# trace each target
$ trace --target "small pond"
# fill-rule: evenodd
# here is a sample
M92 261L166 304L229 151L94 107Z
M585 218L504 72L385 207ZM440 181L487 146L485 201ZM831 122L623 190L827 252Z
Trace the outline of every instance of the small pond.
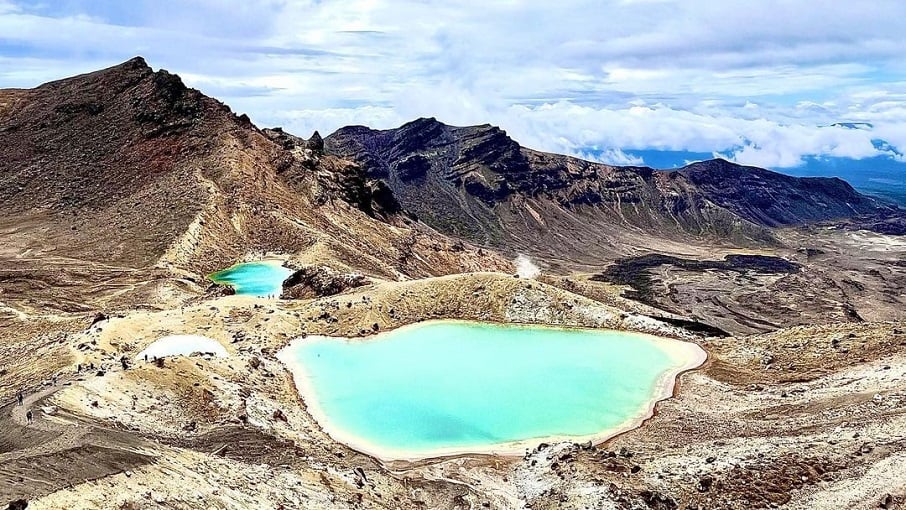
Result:
M211 274L207 277L216 283L233 287L237 294L261 297L279 297L282 291L282 282L292 274L292 270L283 266L280 261L257 261L237 264L226 269Z

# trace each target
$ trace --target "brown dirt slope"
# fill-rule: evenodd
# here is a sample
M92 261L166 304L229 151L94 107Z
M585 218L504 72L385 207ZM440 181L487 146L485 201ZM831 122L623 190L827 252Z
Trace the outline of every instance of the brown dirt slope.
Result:
M191 162L199 150L208 150L217 141L208 139L205 133L221 129L230 112L227 107L183 86L179 78L164 71L155 73L138 57L113 68L50 83L31 90L0 90L0 102L8 105L0 111L0 151L5 155L0 164L0 205L4 209L3 224L18 234L28 232L24 247L55 253L78 253L86 258L140 266L153 263L174 239L184 231L204 202L206 191L193 182Z
M151 69L140 57L108 69L49 83L31 90L0 90L0 236L0 297L29 294L70 312L89 303L152 301L159 290L149 291L140 273L130 273L129 269L156 267L189 279L180 286L202 284L202 275L246 257L275 253L394 279L482 269L506 269L509 263L494 255L448 239L394 211L392 193L368 179L357 165L332 156L297 150L255 128L245 116L237 116L225 105L185 86L177 75ZM78 271L78 264L101 266L112 275L110 289L90 293L90 301L60 290L54 283ZM32 268L26 279L19 270Z

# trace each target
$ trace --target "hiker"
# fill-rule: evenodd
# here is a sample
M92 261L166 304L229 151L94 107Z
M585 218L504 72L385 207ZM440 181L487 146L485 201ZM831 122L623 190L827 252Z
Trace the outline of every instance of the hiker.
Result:
M26 414L27 423L30 424L33 422L33 414L31 410L28 410Z
M21 391L19 391L17 395L17 398L18 406L22 406L23 404L24 399L23 395Z

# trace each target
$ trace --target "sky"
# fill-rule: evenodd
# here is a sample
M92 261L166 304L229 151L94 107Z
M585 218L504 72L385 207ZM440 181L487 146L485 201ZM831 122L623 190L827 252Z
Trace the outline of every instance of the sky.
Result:
M418 117L434 117L451 125L497 124L523 145L542 150L587 156L617 164L645 164L644 151L677 151L720 155L737 162L778 169L800 167L811 158L888 158L906 163L906 0L743 0L718 2L713 0L193 0L0 0L0 87L33 87L43 82L114 65L140 54L152 66L179 74L187 84L221 100L262 127L279 126L306 138L315 129L325 134L350 123L390 129Z

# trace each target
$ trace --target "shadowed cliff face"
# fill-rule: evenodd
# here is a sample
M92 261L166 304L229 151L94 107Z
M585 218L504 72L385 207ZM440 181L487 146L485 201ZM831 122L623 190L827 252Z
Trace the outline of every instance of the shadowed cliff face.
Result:
M743 167L721 159L690 164L677 172L709 200L752 222L771 227L796 225L877 213L887 209L877 201L857 192L846 182L838 178L797 178L754 167Z
M326 151L360 163L372 177L385 179L404 207L441 232L459 235L475 241L518 249L569 250L573 253L619 251L625 235L652 236L686 242L716 242L744 246L773 244L771 228L878 213L886 208L837 179L801 179L721 161L697 163L678 171L664 172L642 167L616 167L523 148L495 126L452 127L431 119L419 119L396 129L378 131L359 126L343 128L325 139Z

